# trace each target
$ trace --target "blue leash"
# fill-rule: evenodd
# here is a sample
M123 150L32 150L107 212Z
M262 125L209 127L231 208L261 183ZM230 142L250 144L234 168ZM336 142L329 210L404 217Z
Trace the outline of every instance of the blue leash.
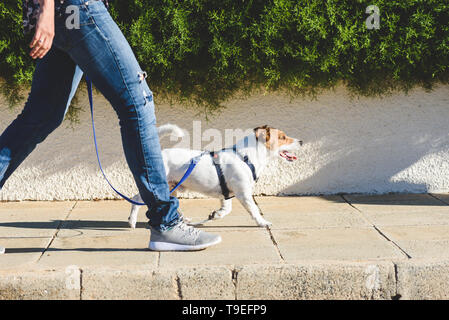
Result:
M95 126L94 119L93 104L92 83L90 79L86 75L86 80L89 100L90 106L91 118L92 122L93 136L98 164L104 178L112 189L120 196L125 200L132 204L142 206L147 204L143 203L137 202L129 198L120 192L116 189L114 187L110 182L107 177L103 169L101 164L96 136ZM178 183L169 193L173 193L190 175L199 161L203 154L192 159L186 172Z

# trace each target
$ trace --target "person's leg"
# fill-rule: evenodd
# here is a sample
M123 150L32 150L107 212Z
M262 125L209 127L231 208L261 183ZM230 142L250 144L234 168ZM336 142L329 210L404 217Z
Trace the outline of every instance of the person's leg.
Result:
M150 220L151 231L150 249L157 250L192 250L201 249L221 241L220 237L195 230L185 225L178 212L178 199L170 195L156 125L153 96L146 82L141 69L127 41L101 1L65 0L63 7L70 5L79 7L80 29L68 29L64 28L65 17L56 20L57 30L63 30L59 35L69 54L111 104L119 117L123 144L126 158L134 177L141 196L150 209L146 215Z
M30 153L35 149L36 145L45 140L48 135L61 124L82 76L81 70L75 66L73 62L67 54L54 47L53 47L43 59L38 60L33 77L32 87L28 99L22 112L6 129L0 137L0 190L11 175ZM0 254L5 254L5 248L0 246Z
M34 149L40 143L53 131L62 123L67 109L79 83L82 73L75 72L76 66L68 55L57 48L53 47L43 59L38 60L33 77L32 86L28 99L22 112L6 129L0 137L0 191L6 181L17 168Z
M142 76L142 71L132 51L123 35L112 19L101 1L94 1L66 0L62 7L63 13L68 5L77 6L80 11L80 29L65 29L65 16L56 19L56 32L55 39L70 56L111 104L119 117L122 140L125 156L142 198L149 208L150 225L162 231L171 228L179 222L178 207L178 200L170 195L164 168L156 125L152 93Z
M57 29L56 36L64 46L71 57L112 105L119 118L123 145L127 161L134 177L141 196L150 209L147 214L150 221L151 230L150 249L157 250L195 250L202 249L220 242L221 237L194 229L183 222L178 212L178 199L170 195L156 125L153 96L146 82L141 69L127 41L101 1L65 0L63 8L68 5L75 5L79 8L80 29L68 29L64 27L65 17L56 20Z

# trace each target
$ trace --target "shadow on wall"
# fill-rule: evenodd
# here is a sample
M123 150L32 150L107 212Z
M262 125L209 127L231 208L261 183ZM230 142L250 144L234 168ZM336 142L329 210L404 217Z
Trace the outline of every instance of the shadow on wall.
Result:
M282 188L281 194L383 193L398 192L420 193L425 192L444 192L449 190L449 126L448 89L446 95L440 96L440 100L432 100L429 94L419 90L413 94L401 97L389 97L382 99L372 99L354 100L349 104L342 106L343 101L321 100L322 105L313 115L306 113L303 126L306 137L301 137L306 143L299 160L302 164L296 167L302 169L293 183Z
M320 145L319 159L306 157L309 168L314 167L314 159L317 168L314 172L282 190L279 194L293 194L298 192L307 194L358 193L373 193L404 192L419 193L440 190L441 186L448 186L447 172L449 155L449 145L447 129L438 130L430 125L427 132L416 130L398 130L389 135L380 128L378 132L369 132L375 124L371 126L360 127L360 134L351 139L336 135L326 136L317 141L311 142ZM440 187L432 188L435 183ZM307 153L307 148L302 153Z

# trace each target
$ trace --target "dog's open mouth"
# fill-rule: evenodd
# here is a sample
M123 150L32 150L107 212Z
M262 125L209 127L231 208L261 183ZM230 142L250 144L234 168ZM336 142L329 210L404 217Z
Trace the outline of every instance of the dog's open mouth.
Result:
M281 151L279 155L288 161L292 161L297 160L297 156L293 153L291 153L287 151Z

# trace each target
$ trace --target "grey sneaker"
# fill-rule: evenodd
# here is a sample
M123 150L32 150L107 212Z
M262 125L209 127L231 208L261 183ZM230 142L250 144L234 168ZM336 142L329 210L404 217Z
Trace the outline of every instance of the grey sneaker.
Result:
M163 232L151 228L151 234L149 246L149 250L160 251L190 251L201 250L213 245L215 245L221 242L221 236L208 233L194 228L188 225L183 220L171 229Z
M0 246L0 254L4 254L5 252L5 248Z

